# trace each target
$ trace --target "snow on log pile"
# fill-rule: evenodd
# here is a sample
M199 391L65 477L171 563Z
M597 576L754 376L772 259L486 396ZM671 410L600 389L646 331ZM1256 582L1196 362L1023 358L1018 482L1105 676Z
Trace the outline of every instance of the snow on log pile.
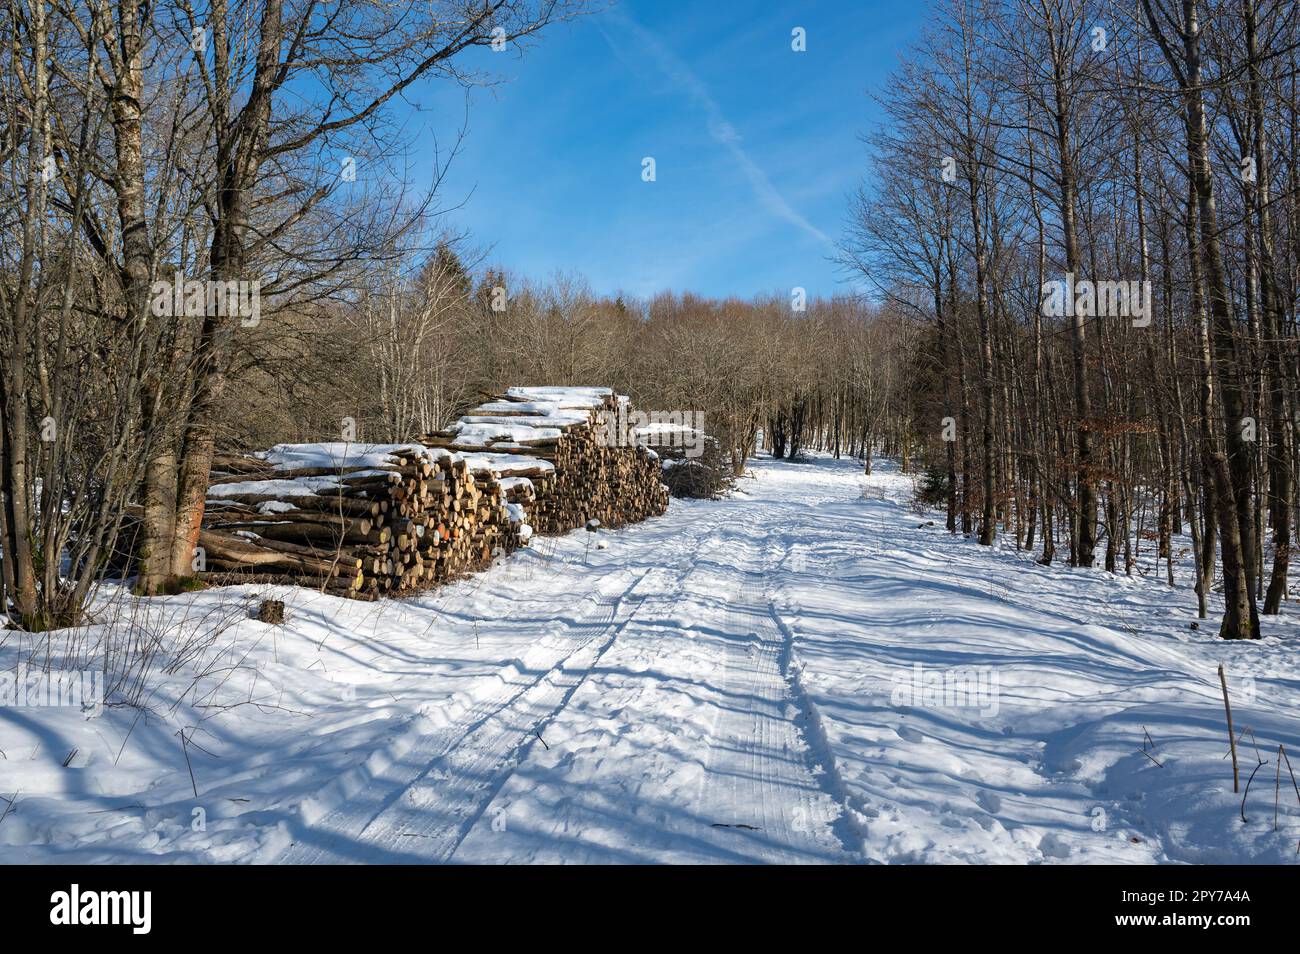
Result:
M656 453L611 434L611 422L622 421L627 401L606 388L513 388L418 444L371 445L346 443L282 444L257 454L216 456L199 541L202 552L201 578L217 583L270 582L310 585L335 594L363 598L419 590L478 570L527 542L533 531L558 535L596 520L611 528L664 513L669 500Z
M463 456L415 445L320 444L280 444L268 451L244 456L216 457L200 537L205 566L201 576L216 582L286 582L314 586L335 594L363 598L421 589L487 566L495 556L508 553L526 541L532 530L523 523L521 510L508 504L509 494L492 473L475 469Z
M527 523L539 534L562 534L596 520L605 526L615 527L665 513L669 494L662 483L657 455L634 441L620 440L612 425L624 419L628 399L607 388L555 387L513 387L468 413L446 430L427 435L422 441L430 448L466 454L476 472L491 472L499 478L510 502L523 507Z

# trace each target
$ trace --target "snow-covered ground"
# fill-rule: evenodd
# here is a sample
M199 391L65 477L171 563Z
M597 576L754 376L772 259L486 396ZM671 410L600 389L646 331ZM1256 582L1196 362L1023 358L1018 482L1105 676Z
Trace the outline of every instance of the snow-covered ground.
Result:
M414 599L363 604L292 588L244 587L104 606L101 626L84 634L86 659L110 626L117 640L167 646L114 688L101 715L86 719L76 707L0 707L0 860L9 862L218 861L273 862L1296 862L1300 806L1285 766L1276 778L1278 743L1300 762L1300 670L1292 605L1255 645L1218 642L1213 619L1193 632L1194 597L1149 578L1039 567L1029 555L948 536L939 517L911 512L912 479L883 462L869 479L854 462L815 459L806 463L760 462L731 500L673 503L667 516L619 531L543 539L482 575ZM1217 664L1227 662L1244 786L1261 759L1242 818L1232 779ZM265 595L286 600L285 625L259 624L248 612ZM8 665L19 637L4 633ZM131 692L145 707L112 704Z

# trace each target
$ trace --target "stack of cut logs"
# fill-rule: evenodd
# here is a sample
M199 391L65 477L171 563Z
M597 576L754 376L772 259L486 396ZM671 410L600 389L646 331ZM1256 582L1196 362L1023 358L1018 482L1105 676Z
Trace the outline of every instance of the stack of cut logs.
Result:
M524 542L532 531L523 523L523 509L509 502L516 485L502 486L493 473L458 455L419 446L328 444L280 445L257 455L216 457L199 541L205 565L200 575L215 582L283 582L311 585L336 594L364 598L419 589L480 569Z
M477 407L446 430L427 435L422 441L428 448L465 455L475 472L488 471L498 476L508 500L523 507L526 521L538 534L562 534L595 520L610 528L665 513L669 494L662 483L659 464L655 453L626 439L617 426L625 417L627 399L606 388L549 387L515 387Z
M627 401L605 388L512 388L469 413L449 429L423 438L423 445L285 444L257 454L215 457L199 541L202 563L195 566L200 578L219 583L293 583L361 599L418 590L478 570L527 542L533 531L555 535L595 522L611 528L665 512L669 500L655 453L620 439L614 427Z

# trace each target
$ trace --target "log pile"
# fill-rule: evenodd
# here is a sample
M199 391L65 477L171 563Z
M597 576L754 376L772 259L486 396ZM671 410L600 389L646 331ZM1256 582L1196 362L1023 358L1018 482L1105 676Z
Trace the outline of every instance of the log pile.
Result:
M199 540L204 562L200 576L219 582L290 582L309 585L340 595L368 598L422 589L482 568L526 541L531 531L523 521L523 509L510 501L515 486L504 487L491 471L475 467L462 456L417 445L325 444L279 445L262 454L216 457Z
M215 457L199 538L198 577L214 583L292 583L362 600L417 591L481 569L527 542L532 533L561 534L596 521L610 528L664 513L669 499L655 452L612 438L608 425L627 401L604 388L512 388L469 413L450 428L409 445L283 444L264 452Z
M514 387L473 409L448 429L425 436L422 442L431 449L466 455L472 467L498 476L510 501L523 507L526 521L537 534L563 534L595 520L608 527L616 527L665 513L669 495L661 480L657 454L616 434L611 423L623 419L627 399L606 388Z

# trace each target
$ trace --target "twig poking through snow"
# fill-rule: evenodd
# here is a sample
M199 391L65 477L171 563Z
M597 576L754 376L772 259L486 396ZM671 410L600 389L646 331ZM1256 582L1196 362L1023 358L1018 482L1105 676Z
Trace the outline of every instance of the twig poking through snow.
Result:
M1277 779L1275 783L1275 818L1274 831L1278 826L1278 801L1280 785L1280 769L1283 761L1285 761L1297 796L1298 803L1300 803L1300 785L1297 781L1292 767L1283 745L1279 744L1278 756ZM1297 845L1297 854L1300 854L1300 841Z
M188 752L187 745L188 741L183 729L177 732L181 739L183 751L189 772L195 797L198 797L197 787Z
M1218 667L1218 673L1221 682L1231 749L1234 783L1234 793L1239 792L1239 785L1238 764L1236 750L1236 740L1233 732L1231 711L1224 667L1221 662Z
M1244 809L1249 792L1250 786L1254 778L1258 771L1267 762L1260 761L1250 775L1241 803L1240 813L1243 823L1249 823L1244 811Z
M1144 739L1142 749L1138 750L1159 767L1163 768L1164 765L1148 752L1148 743L1152 751L1157 747L1143 724Z
M1158 760L1144 749L1139 751L1159 767L1164 768L1163 764L1158 761Z
M0 798L0 801L6 801L6 806L4 812L0 814L0 822L3 822L13 807L20 792L16 789L14 793L9 799Z
M1280 791L1280 771L1282 763L1283 753L1283 747L1279 743L1275 782L1275 802L1274 825L1274 831L1278 829L1279 813Z

